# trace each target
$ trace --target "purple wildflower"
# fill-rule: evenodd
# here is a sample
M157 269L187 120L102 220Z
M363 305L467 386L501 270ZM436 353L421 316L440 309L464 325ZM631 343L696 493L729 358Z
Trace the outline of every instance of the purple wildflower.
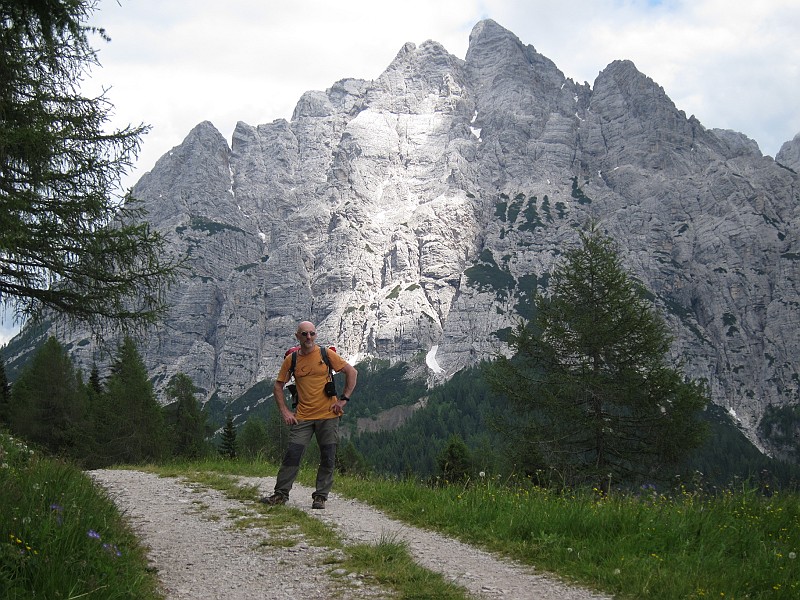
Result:
M91 528L87 533L87 536L94 539L100 540L101 538L100 534Z
M60 526L63 522L63 506L56 503L50 505L50 510L56 513L56 521Z

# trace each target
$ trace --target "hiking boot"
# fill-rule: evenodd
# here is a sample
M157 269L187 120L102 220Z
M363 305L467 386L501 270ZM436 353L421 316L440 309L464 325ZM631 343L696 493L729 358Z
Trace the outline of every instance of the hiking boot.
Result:
M262 497L259 502L272 506L283 505L287 503L287 498L280 494L276 493L272 495L267 497Z
M313 496L312 509L325 509L325 504L326 500L324 497L320 496Z

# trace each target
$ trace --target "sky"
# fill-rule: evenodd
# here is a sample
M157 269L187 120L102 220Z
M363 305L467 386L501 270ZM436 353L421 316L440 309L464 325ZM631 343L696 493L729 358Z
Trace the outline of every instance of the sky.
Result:
M458 58L465 58L471 30L481 19L492 19L554 62L567 78L592 85L599 72L616 59L632 60L639 71L652 78L687 116L695 115L706 128L736 129L756 141L764 154L774 157L782 145L800 132L800 3L795 0L337 0L99 0L90 24L105 28L111 42L94 38L100 64L82 84L87 96L103 91L115 107L110 126L149 124L136 165L121 183L130 188L161 156L180 143L197 123L210 120L229 142L237 121L256 125L289 118L304 91L326 89L343 78L377 79L407 42L437 41ZM19 328L11 318L0 316L0 346Z

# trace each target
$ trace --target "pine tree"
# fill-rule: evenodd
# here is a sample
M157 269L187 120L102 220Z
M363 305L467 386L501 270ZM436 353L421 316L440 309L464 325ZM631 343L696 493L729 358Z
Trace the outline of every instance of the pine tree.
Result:
M220 454L225 457L233 460L237 458L237 435L232 416L230 412L228 412L225 425L223 429L220 448Z
M341 444L337 447L336 458L336 468L339 473L354 476L363 476L367 475L369 471L369 467L364 456L358 451L352 441L348 440L345 444Z
M465 481L470 477L473 471L473 460L469 450L462 438L456 434L452 434L449 439L447 444L437 458L437 465L441 474L445 481L452 483Z
M107 464L124 463L139 463L161 458L167 451L167 442L161 409L157 402L142 359L131 336L126 336L118 349L105 392L100 403L97 422L98 427L97 438L100 444L101 459Z
M7 426L10 424L10 405L11 387L7 377L4 359L0 355L0 427Z
M167 411L173 446L173 455L191 458L201 457L205 450L206 415L201 409L195 395L196 389L191 379L185 373L177 373L170 381L166 390L167 399L175 403L173 410Z
M0 299L14 301L19 314L36 315L43 309L52 309L65 316L93 324L106 324L109 317L121 325L153 322L165 309L164 289L175 277L176 262L169 259L164 238L139 220L144 215L131 198L120 198L119 181L137 154L146 126L128 127L114 131L107 126L113 106L104 96L89 99L80 94L81 81L98 60L88 38L91 34L108 41L103 30L85 26L97 4L91 0L45 0L36 2L13 0L0 3L0 263Z
M624 271L612 241L593 228L581 234L581 246L567 253L551 276L551 298L538 297L534 322L521 325L511 338L516 355L511 361L501 357L487 369L491 384L511 401L506 433L515 445L528 448L528 455L535 458L528 470L533 471L544 465L557 468L564 478L574 481L592 481L606 490L609 481L635 481L669 474L665 469L678 465L702 442L705 426L698 417L708 401L701 384L685 381L678 371L665 362L671 341L664 321L656 313L636 282Z
M85 452L89 419L86 411L87 401L84 388L79 373L65 349L54 337L50 337L23 370L12 389L9 416L10 428L16 434L45 448L52 453L80 458Z
M264 457L269 441L267 433L267 426L264 420L256 416L250 416L243 426L237 437L237 445L241 455L249 458Z
M104 390L103 385L100 378L99 371L97 364L93 364L91 372L90 371L89 385L93 391L97 394L102 394Z
M108 464L99 457L100 447L100 441L97 436L100 429L100 421L103 417L105 389L101 381L97 365L93 364L88 381L84 385L84 394L87 399L87 413L88 417L87 430L88 441L85 455L81 463L88 469L100 468Z

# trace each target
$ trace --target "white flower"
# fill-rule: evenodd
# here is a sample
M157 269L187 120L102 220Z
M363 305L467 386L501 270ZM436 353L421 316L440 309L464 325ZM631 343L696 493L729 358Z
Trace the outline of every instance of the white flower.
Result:
M479 475L481 478L485 478L485 474L486 475L484 471L480 471Z
M793 552L789 552L788 557L791 559L795 559L797 556L796 552L792 551Z

